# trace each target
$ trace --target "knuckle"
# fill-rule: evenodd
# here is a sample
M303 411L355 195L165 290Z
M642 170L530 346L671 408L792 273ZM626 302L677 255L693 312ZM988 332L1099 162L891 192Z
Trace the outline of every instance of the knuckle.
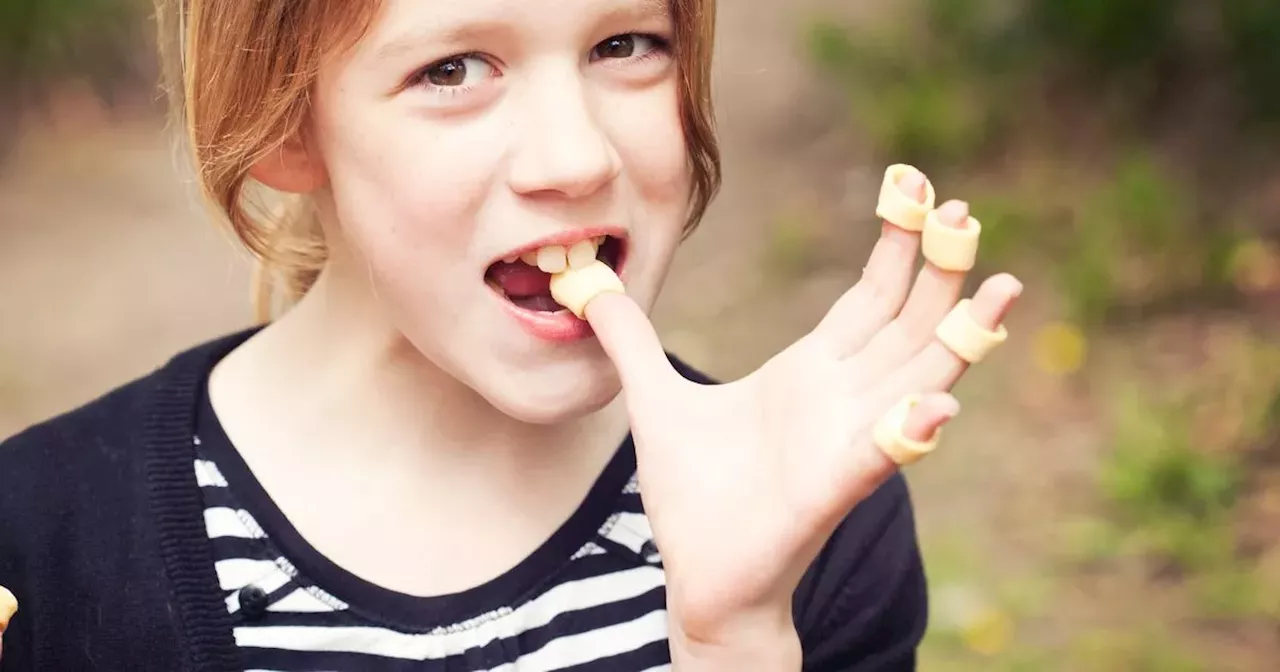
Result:
M877 317L887 319L893 318L897 314L901 301L901 291L897 283L876 274L865 276L859 284L862 288L862 293L865 297L868 310Z

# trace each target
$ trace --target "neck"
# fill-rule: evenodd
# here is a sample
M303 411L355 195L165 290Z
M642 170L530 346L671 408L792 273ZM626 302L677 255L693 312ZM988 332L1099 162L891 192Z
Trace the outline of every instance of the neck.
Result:
M465 480L528 479L536 473L562 473L565 464L598 472L625 434L628 420L620 397L597 413L560 424L534 425L511 418L421 355L383 316L370 288L329 268L300 303L226 358L215 370L210 390L225 425L239 424L240 433L275 451L305 450L308 460L349 461L403 474L429 474Z

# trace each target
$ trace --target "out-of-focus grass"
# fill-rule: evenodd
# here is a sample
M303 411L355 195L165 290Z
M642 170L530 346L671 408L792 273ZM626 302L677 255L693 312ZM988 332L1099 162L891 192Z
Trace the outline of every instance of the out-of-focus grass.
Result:
M120 86L148 71L152 32L145 19L150 3L146 0L4 0L0 5L0 90L4 91L0 111L0 162L20 136L19 122L29 109L44 106L52 90L71 81L87 84L102 101L111 103Z
M4 64L4 76L25 86L37 86L60 78L116 74L128 68L132 58L140 51L136 42L149 4L143 0L8 0L0 5L0 64Z
M784 211L777 214L771 222L770 235L763 252L764 256L764 269L784 279L793 279L813 269L821 261L820 244L816 237L817 231L817 216L806 210L801 204L794 204Z
M879 162L914 162L933 176L942 198L963 197L984 226L979 271L1014 269L1030 285L1050 288L1062 307L1032 334L1031 357L1039 372L1087 381L1107 437L1094 482L1096 510L1062 512L1059 553L1033 576L1049 595L1062 594L1073 573L1138 566L1216 627L1263 618L1280 625L1280 571L1260 569L1259 552L1280 556L1280 542L1242 538L1242 520L1253 515L1255 526L1280 524L1280 511L1268 513L1249 503L1280 496L1258 473L1280 468L1280 367L1274 323L1259 315L1257 330L1206 347L1201 367L1154 373L1143 365L1143 335L1159 330L1157 317L1179 315L1209 326L1228 318L1205 309L1247 306L1252 298L1280 291L1280 243L1258 203L1266 175L1236 159L1275 139L1268 124L1280 116L1280 4L1266 0L1078 0L914 0L883 22L854 29L818 21L806 36L811 55L830 82L844 91L850 122ZM944 612L924 646L924 670L1207 670L1177 631L1196 620L1172 622L1153 612L1150 626L1075 632L1067 645L1023 637L1023 624L1044 615L1042 603L1012 600L991 587L1011 577L992 577L960 551L933 543L927 551L931 580ZM1135 338L1132 371L1090 372L1091 342ZM956 595L968 595L967 622L950 614ZM1212 114L1182 119L1185 104L1199 101Z

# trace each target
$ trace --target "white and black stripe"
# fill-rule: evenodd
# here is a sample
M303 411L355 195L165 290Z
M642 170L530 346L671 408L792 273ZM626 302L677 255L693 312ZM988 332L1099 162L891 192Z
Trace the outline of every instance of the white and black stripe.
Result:
M537 672L592 670L643 671L669 669L664 575L633 477L614 499L614 509L592 539L584 541L575 553L567 553L559 569L546 577L530 595L511 604L489 606L465 620L415 629L378 614L373 601L353 607L305 577L241 502L235 478L230 481L197 439L196 477L204 495L206 528L212 545L216 572L229 612L236 618L234 637L248 670L470 671ZM241 604L242 596L260 588L251 610Z

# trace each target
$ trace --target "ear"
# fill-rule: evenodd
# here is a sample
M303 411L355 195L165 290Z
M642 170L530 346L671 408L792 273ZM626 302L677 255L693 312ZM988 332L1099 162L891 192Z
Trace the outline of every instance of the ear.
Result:
M282 145L263 157L249 169L250 177L268 187L278 191L289 193L308 193L322 186L324 179L324 172L319 160L309 150L300 138L295 137L288 140Z

